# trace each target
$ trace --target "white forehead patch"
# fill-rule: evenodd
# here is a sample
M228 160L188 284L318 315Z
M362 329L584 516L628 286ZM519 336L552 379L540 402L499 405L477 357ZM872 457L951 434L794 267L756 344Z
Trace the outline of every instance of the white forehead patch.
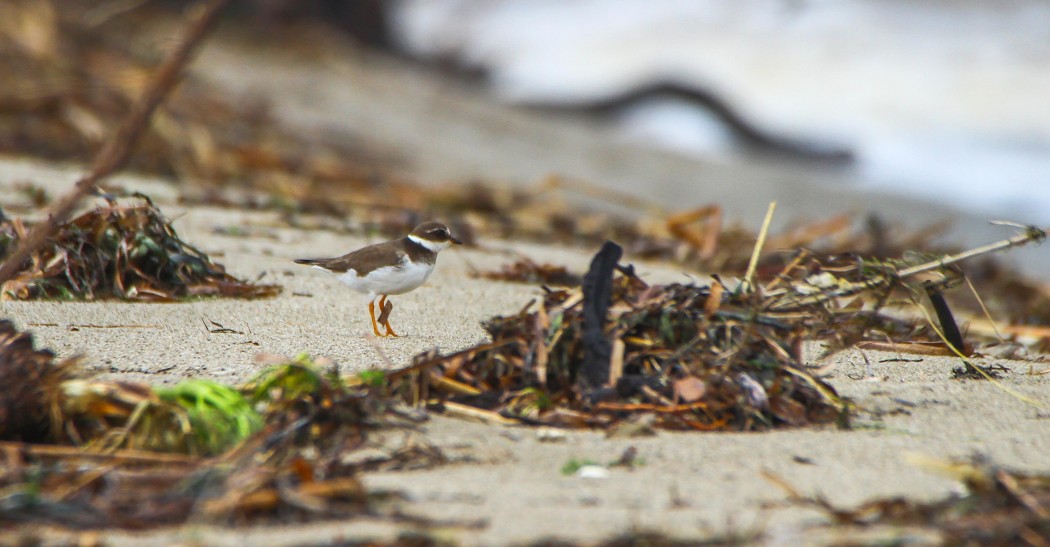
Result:
M450 241L438 242L424 239L411 234L407 236L411 241L435 253L447 248L451 243Z

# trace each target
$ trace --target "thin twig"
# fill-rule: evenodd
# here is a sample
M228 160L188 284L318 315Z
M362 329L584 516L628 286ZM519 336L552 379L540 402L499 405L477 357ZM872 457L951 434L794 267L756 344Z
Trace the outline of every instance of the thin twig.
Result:
M751 256L747 270L744 279L745 287L750 291L753 286L753 278L761 251L766 239L772 218L776 208L776 200L769 204L764 220Z
M1024 232L1011 238L972 249L953 255L946 256L939 259L898 271L895 275L899 278L905 278L920 273L940 268L967 259L1001 250L1005 250L1013 247L1023 245L1035 241L1041 241L1047 237L1047 231L1034 226L1028 226Z
M981 309L985 318L989 321L995 336L1000 343L1005 343L1005 340L998 328L995 321L992 316L984 301L971 281L968 276L963 275L963 278L971 293L975 298Z
M150 123L150 119L157 108L171 92L196 49L211 28L219 13L231 0L211 0L199 8L196 15L186 26L182 39L157 70L151 81L115 132L96 155L91 170L74 184L73 189L54 205L47 219L34 229L15 249L0 266L0 284L7 282L19 271L25 261L52 236L59 225L67 220L83 198L93 190L98 182L123 168L126 164L133 148Z

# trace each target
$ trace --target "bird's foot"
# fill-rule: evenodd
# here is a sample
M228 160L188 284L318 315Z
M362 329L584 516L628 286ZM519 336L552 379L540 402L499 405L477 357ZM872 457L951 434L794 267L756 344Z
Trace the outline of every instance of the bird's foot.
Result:
M381 312L378 320L380 324L384 326L386 330L386 336L400 337L392 328L389 322L389 317L393 308L393 304L388 300L382 299L380 302Z

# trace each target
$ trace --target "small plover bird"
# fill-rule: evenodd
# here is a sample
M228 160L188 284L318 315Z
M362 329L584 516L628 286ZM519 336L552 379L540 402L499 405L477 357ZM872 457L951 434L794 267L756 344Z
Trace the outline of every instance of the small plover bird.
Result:
M377 337L398 336L389 324L389 317L394 305L387 300L387 296L404 294L417 288L425 282L433 271L438 253L453 244L462 244L459 240L452 236L447 226L437 222L424 222L404 238L368 246L336 258L296 259L294 263L310 265L336 274L338 280L355 291L369 295L369 310L374 333ZM375 312L375 305L378 296L380 315L378 321ZM385 326L385 334L381 334L378 325Z

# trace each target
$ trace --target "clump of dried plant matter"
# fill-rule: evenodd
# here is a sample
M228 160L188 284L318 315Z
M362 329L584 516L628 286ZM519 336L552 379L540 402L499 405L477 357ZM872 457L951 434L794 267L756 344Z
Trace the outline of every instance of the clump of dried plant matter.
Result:
M56 235L34 253L13 278L1 286L2 298L19 299L55 298L70 299L97 299L114 298L131 300L170 301L189 297L212 296L251 298L275 296L281 288L273 285L258 285L240 280L227 273L222 266L211 261L207 255L179 238L167 219L148 200L138 205L121 205L109 203L89 211L58 227ZM20 221L0 220L0 261L26 234L26 229Z
M0 393L0 438L33 441L45 439L54 433L53 420L57 407L57 398L61 382L69 377L75 364L74 360L55 362L54 353L45 349L35 349L31 334L19 332L9 320L0 320L0 383L4 388Z
M650 286L628 267L619 264L623 249L608 241L594 258L581 289L547 290L542 302L511 316L493 318L483 324L493 341L447 356L421 355L413 365L387 375L392 386L410 399L494 420L576 427L609 427L647 413L656 426L675 429L746 430L848 421L848 406L831 387L809 372L802 359L802 342L823 340L829 351L871 343L965 357L973 353L941 293L962 277L953 264L982 254L1043 239L1043 230L1031 229L1006 240L962 253L919 261L865 259L857 256L819 257L801 250L778 272L761 283L749 275L734 284L717 279L709 286L675 284ZM904 307L933 311L909 320L894 312Z
M804 370L800 354L802 339L833 328L832 322L847 323L850 318L824 314L826 307L772 309L785 299L765 299L748 291L686 285L649 286L628 268L617 266L620 249L608 243L594 260L580 290L550 290L534 312L527 309L514 316L492 318L484 324L493 341L446 357L424 356L417 364L387 376L392 383L447 407L473 407L523 422L576 427L607 427L632 416L652 413L658 426L676 429L717 430L748 430L846 421L847 407L832 388Z

